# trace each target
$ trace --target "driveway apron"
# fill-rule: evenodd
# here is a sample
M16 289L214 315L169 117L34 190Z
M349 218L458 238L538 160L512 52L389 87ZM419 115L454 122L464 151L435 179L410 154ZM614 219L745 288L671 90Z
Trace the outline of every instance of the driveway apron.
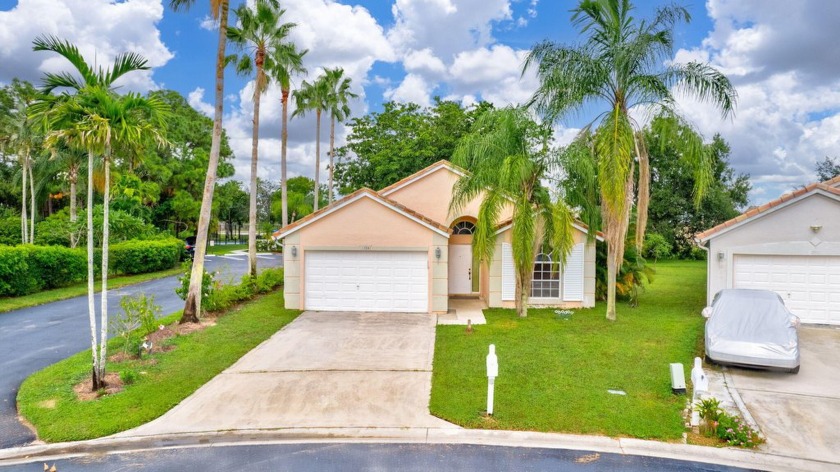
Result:
M836 361L840 348L840 329L823 327L802 327L799 333L801 369L798 375L782 373L731 368L730 375L732 382L767 439L767 443L761 449L777 454L840 463L840 434L837 429L840 424L840 364Z
M442 428L455 426L430 415L428 411L435 326L433 316L421 314L322 312L306 312L160 418L118 436L144 436L234 430L255 430L301 428Z

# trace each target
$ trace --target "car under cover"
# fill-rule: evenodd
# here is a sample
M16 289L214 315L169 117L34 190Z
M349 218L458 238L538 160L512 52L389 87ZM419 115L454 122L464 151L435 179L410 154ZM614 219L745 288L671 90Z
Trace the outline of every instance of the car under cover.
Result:
M794 371L798 371L800 359L797 328L800 320L786 308L780 296L774 292L763 290L739 289L724 289L716 295L712 305L711 314L706 324L705 335L706 356L715 363Z

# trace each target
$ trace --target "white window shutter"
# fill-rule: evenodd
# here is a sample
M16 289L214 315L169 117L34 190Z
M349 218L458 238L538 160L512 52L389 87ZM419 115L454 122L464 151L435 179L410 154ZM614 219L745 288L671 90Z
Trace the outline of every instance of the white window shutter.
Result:
M583 301L584 293L584 243L578 243L573 248L571 252L566 259L566 263L563 268L563 301Z
M515 300L515 275L511 244L506 243L502 243L502 284L501 299L504 301L510 301Z

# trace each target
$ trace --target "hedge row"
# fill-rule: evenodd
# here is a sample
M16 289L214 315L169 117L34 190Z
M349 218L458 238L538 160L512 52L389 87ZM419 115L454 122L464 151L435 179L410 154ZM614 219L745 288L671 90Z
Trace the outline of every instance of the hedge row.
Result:
M61 287L84 281L87 276L87 256L85 248L72 249L59 246L40 246L30 245L8 246L0 245L0 296L19 296L43 290ZM134 274L150 272L172 268L177 264L182 254L183 244L179 239L144 241L128 241L111 245L109 252L109 274ZM101 263L101 252L97 251L95 257L95 266L99 275Z

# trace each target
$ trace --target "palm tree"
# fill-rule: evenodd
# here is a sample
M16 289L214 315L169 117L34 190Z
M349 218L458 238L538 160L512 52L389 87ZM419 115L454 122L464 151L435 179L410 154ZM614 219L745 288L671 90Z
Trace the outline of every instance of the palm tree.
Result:
M41 137L36 122L30 117L31 105L34 97L27 96L24 90L19 90L14 97L15 106L8 116L3 117L3 147L15 154L21 167L21 244L33 243L34 239L35 210L36 206L33 171L33 153L37 151L40 146Z
M224 88L224 70L226 62L225 54L228 22L229 0L209 0L209 4L212 15L219 23L219 31L216 58L215 91L214 124L207 170L203 192L201 208L197 228L195 251L191 272L190 283L180 323L198 322L201 311L201 296L202 282L204 278L204 260L208 239L208 233L212 215L212 204L221 147ZM196 0L170 0L170 6L175 10L190 8Z
M292 117L299 116L304 117L308 111L314 111L316 115L316 155L315 166L314 211L318 211L320 180L319 182L320 164L320 135L321 115L323 111L329 109L329 86L325 75L321 75L312 84L304 80L299 90L295 91L293 95L296 102L296 110L293 112Z
M66 140L84 147L88 152L88 294L93 356L93 390L103 386L107 353L108 305L107 296L109 241L110 172L113 150L116 144L128 147L135 146L150 137L163 142L160 130L164 128L166 105L157 98L145 98L132 92L122 96L115 94L112 87L115 81L129 72L149 69L143 56L133 53L119 54L110 68L93 69L73 44L53 37L42 37L34 41L34 50L55 52L69 61L79 74L78 78L69 73L45 74L43 92L48 95L57 88L68 88L75 91L75 95L64 94L57 99L45 99L42 112L52 126L51 141ZM97 342L93 287L93 229L92 220L93 198L93 159L95 154L101 154L104 172L102 245L100 338Z
M268 72L281 87L281 184L282 228L288 224L288 206L287 169L288 113L288 101L290 93L292 75L303 74L307 72L302 63L303 58L308 50L298 51L293 43L282 43L276 47L272 58L273 66Z
M357 98L358 95L350 91L350 85L351 79L344 76L344 71L341 67L332 69L325 69L325 78L327 82L329 91L328 100L330 115L329 169L328 190L328 203L331 204L333 200L334 149L335 127L336 120L343 122L349 118L350 110L348 103L350 98Z
M553 200L542 180L558 169L556 155L549 148L551 128L535 123L525 108L508 107L483 113L473 126L473 131L461 139L453 155L452 162L468 170L455 184L451 205L453 213L458 213L460 208L477 198L482 198L473 239L474 256L482 262L491 262L495 249L496 237L500 216L506 207L513 207L511 243L516 276L515 295L517 313L522 317L527 316L527 306L537 247L542 246L546 252L554 252L563 262L573 246L573 215L562 199Z
M51 159L54 163L56 173L65 173L67 181L69 185L69 217L71 223L75 223L78 217L77 202L78 198L77 193L79 174L84 166L85 154L83 149L71 146L65 139L63 141L52 146L51 150ZM70 234L70 246L74 248L78 245L77 235L75 232Z
M238 26L229 27L227 33L228 39L243 53L237 59L236 68L238 73L248 76L255 72L253 99L254 103L253 118L249 224L249 240L248 244L249 260L249 274L255 277L257 273L256 254L257 196L257 174L259 131L260 97L268 87L270 76L265 72L274 70L274 60L277 54L277 49L284 46L284 41L293 27L297 26L293 23L279 23L285 11L278 8L276 3L269 0L257 0L252 9L243 4L235 11L239 21Z
M641 127L630 115L632 109L659 108L674 114L675 90L715 104L724 117L733 113L737 95L730 81L721 73L707 64L696 63L661 65L673 57L673 29L678 22L691 20L686 8L675 6L661 7L651 21L638 20L631 15L633 8L630 0L582 0L573 11L572 22L586 39L580 46L567 46L547 41L537 44L528 55L523 70L535 67L540 85L530 102L549 122L561 119L585 107L604 106L604 110L584 130L594 129L594 151L597 156L603 230L608 248L608 276L607 319L615 320L615 279L622 256L634 198L636 164L639 174L636 208L637 220L636 246L642 246L646 226L649 197L650 169ZM703 175L708 173L708 162L702 163L703 155L689 157L698 161L696 193L699 199L705 190Z

